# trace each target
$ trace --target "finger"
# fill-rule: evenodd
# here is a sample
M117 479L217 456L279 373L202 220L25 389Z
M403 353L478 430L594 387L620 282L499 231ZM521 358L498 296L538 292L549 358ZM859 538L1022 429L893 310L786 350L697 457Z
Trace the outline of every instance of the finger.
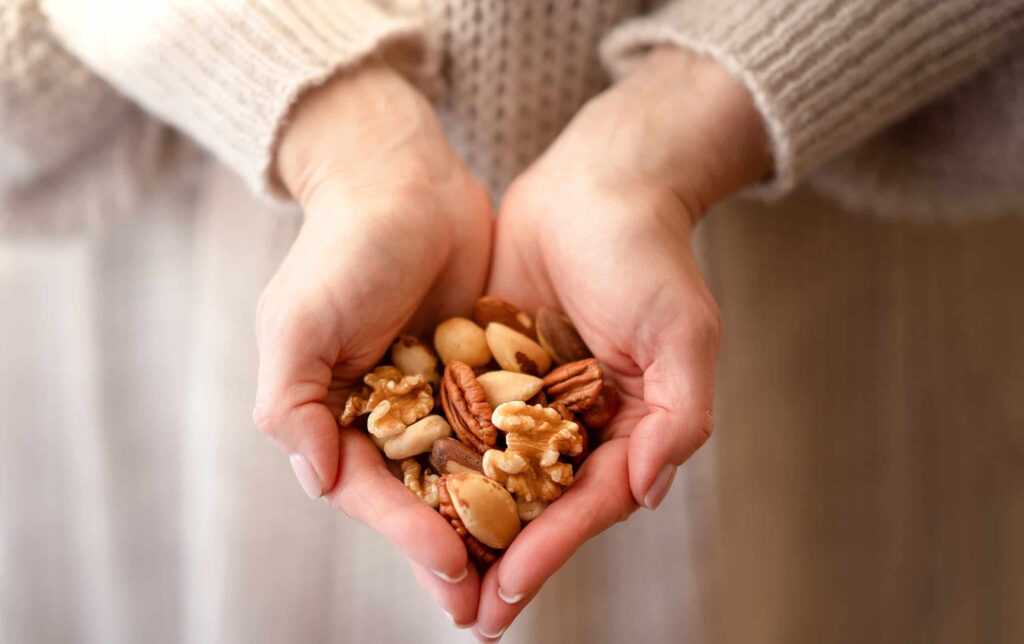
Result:
M585 462L574 484L536 519L527 525L492 569L485 575L477 617L477 627L484 634L494 634L506 628L548 578L558 570L584 542L630 515L637 507L628 485L627 456L627 440L619 437L601 445Z
M656 508L667 494L678 466L693 454L710 436L713 424L714 371L719 343L717 310L702 314L703 304L685 304L683 299L676 310L684 312L669 323L644 330L639 341L645 344L639 351L638 365L643 369L643 396L649 411L631 432L629 444L629 485L637 502L650 509Z
M427 568L411 561L411 566L417 580L420 585L446 613L456 628L465 629L474 626L479 596L480 577L474 567L470 565L468 574L462 581L455 583L449 583L440 579Z
M268 325L261 334L260 361L256 402L253 414L254 423L289 455L291 465L302 488L312 498L318 498L334 487L337 473L339 443L336 417L324 403L334 360L326 356L338 353L337 341L320 330L331 326L316 323L312 316L296 312L283 322Z
M379 533L396 546L409 560L425 567L442 579L451 583L461 582L467 576L468 558L463 542L440 514L418 498L388 471L379 452L363 432L352 429L344 429L339 432L341 454L338 485L326 498L335 507Z
M500 639L518 616L539 592L539 590L527 594L514 603L495 602L489 611L487 623L478 621L472 631L479 642L496 642ZM481 582L480 591L480 597L496 597L498 590L498 569L496 564L489 570Z

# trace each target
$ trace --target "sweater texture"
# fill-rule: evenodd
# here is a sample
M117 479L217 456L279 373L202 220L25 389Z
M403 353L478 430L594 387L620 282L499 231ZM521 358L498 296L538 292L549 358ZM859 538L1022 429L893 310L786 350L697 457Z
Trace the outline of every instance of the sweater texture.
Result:
M448 133L469 164L496 195L552 140L581 105L655 46L670 43L713 57L746 85L764 119L774 153L775 175L748 192L774 198L806 181L856 209L928 219L1002 212L1024 203L1024 132L1017 117L1024 86L1024 0L676 0L651 6L635 0L585 0L513 3L466 0L352 0L330 3L301 0L189 0L142 2L123 0L16 0L0 12L0 49L6 53L0 80L2 180L10 185L52 167L110 127L128 99L198 141L260 191L281 196L268 171L291 106L308 89L376 54L387 58L417 82L435 101Z

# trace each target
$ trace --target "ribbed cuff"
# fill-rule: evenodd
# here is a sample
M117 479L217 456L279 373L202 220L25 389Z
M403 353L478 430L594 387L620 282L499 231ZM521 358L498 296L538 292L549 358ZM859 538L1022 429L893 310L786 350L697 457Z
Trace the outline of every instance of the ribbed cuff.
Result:
M292 105L305 91L322 83L340 70L356 66L372 54L390 51L408 74L419 77L432 73L436 63L420 15L391 13L369 0L322 2L315 0L285 0L242 2L233 0L145 3L108 0L86 3L64 0L45 0L58 32L83 59L150 111L193 136L237 172L257 191L282 197L280 187L273 184L271 169L278 136Z
M602 58L614 76L624 75L651 47L675 43L716 60L747 86L766 124L774 154L774 178L751 191L770 197L787 192L805 175L831 157L850 148L949 89L1004 51L1022 27L1024 8L1019 0L991 0L982 4L972 0L861 0L854 2L830 0L677 0L652 15L623 23L602 43Z

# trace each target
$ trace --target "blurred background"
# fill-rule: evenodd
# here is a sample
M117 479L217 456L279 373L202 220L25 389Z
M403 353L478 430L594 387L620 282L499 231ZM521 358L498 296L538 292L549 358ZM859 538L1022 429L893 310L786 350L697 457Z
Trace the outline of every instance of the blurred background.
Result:
M696 252L724 319L713 438L680 471L670 495L656 512L642 511L588 543L551 579L502 640L529 644L881 642L1018 644L1024 641L1024 213L1020 205L1024 50L1016 40L1024 21L1019 1L734 2L724 15L744 26L767 19L768 45L787 45L772 61L811 61L803 69L768 69L824 105L857 105L818 130L803 172L837 154L818 186L846 186L843 204L806 186L771 204L733 199L714 207L696 231ZM418 586L399 552L369 530L304 495L283 456L251 423L258 365L253 330L256 300L300 228L299 210L262 199L193 140L233 152L225 124L255 100L259 56L309 54L309 47L261 39L240 54L243 101L206 100L185 71L206 70L209 92L228 91L230 64L194 65L190 55L216 54L272 23L267 6L283 12L289 30L305 23L288 11L378 6L396 10L416 2L262 3L260 12L238 3L120 3L122 24L92 3L61 3L64 28L112 82L103 81L53 37L37 0L0 2L0 385L0 644L231 642L469 642ZM596 53L604 36L657 5L672 5L642 32L682 31L695 24L730 45L759 35L720 23L716 3L703 0L529 3L448 1L425 3L449 58L429 61L445 74L450 97L437 108L456 145L472 149L488 185L502 186L545 146L585 100L610 81ZM931 181L933 199L907 216L880 217L855 207L879 194L905 206L916 171ZM837 78L852 83L862 105L812 92ZM339 61L326 57L273 69L318 73ZM246 115L275 132L282 115L256 109ZM953 199L976 205L1018 204L983 218ZM540 54L557 72L538 80L527 73ZM194 40L198 14L222 31ZM521 76L492 95L481 93L506 72ZM111 24L132 47L109 53ZM491 109L479 98L522 102ZM174 131L138 105L179 123ZM187 62L170 66L167 44ZM375 28L397 24L370 12ZM865 168L870 181L844 183ZM173 98L189 109L166 110Z
M669 498L657 513L643 511L591 542L557 575L505 637L511 642L791 642L795 641L1024 642L1024 420L1023 219L1010 217L971 225L893 223L852 213L825 216L820 198L800 193L770 208L728 202L707 218L697 235L701 259L725 318L714 438L683 470ZM366 529L304 497L279 453L250 423L257 363L251 321L256 299L298 227L298 214L247 197L231 173L201 161L205 184L170 160L199 152L141 119L120 138L88 155L60 183L4 195L0 269L0 642L337 641L468 641L417 586L398 552ZM68 218L41 233L40 221L63 211Z

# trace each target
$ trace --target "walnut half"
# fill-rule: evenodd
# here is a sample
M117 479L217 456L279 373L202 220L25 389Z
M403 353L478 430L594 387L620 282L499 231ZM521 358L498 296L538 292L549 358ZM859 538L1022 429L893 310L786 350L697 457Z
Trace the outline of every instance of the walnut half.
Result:
M504 485L515 497L521 508L546 504L560 497L564 489L573 483L572 465L559 461L560 455L576 456L583 451L583 440L577 424L564 419L556 410L538 405L531 406L518 400L500 405L492 416L493 425L506 432L507 450L490 449L483 455L483 468L486 475ZM520 515L524 519L534 517Z

